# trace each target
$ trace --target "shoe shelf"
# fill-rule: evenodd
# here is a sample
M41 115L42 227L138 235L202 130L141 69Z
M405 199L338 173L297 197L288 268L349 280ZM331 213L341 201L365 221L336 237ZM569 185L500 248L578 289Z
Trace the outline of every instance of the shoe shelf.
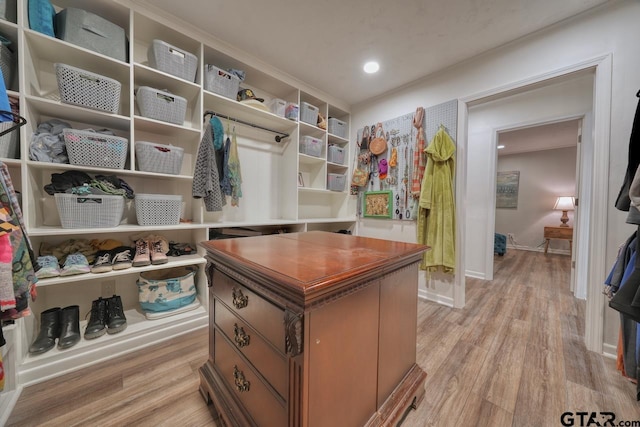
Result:
M142 312L136 309L124 310L127 321L127 327L124 331L114 334L106 334L95 339L87 340L82 337L79 343L69 349L61 350L56 347L40 355L31 355L27 353L21 364L18 374L19 383L26 386L32 383L41 381L97 363L111 359L113 354L123 354L142 347L169 339L179 334L199 328L208 326L208 315L204 305L200 303L198 307L192 310L166 317L152 320L148 320ZM80 320L80 333L83 334L88 320ZM80 317L82 319L85 313L81 310Z
M73 282L96 281L107 280L114 277L129 275L139 275L141 272L185 266L206 264L206 260L200 255L185 255L177 257L168 256L168 262L164 264L143 266L141 267L132 267L120 270L114 270L103 273L89 273L41 279L37 281L37 288L55 285L65 284Z

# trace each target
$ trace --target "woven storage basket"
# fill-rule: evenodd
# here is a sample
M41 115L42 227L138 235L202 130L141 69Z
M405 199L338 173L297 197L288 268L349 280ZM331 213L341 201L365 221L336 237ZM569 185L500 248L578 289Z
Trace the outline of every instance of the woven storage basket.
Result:
M210 91L215 93L235 100L236 98L240 83L240 79L236 76L225 71L211 64L205 64L205 73L204 86L205 90Z
M15 159L19 158L19 129L14 129L14 130L0 137L0 158L8 158ZM16 124L12 121L5 122L0 122L0 132L9 129Z
M181 308L194 302L197 296L194 277L196 273L196 268L192 266L185 266L166 269L143 272L137 281L139 300L140 305L143 311L158 312L169 311Z
M332 191L344 191L345 187L346 179L346 175L340 174L329 173L327 177L328 181L328 189Z
M70 164L77 165L92 166L117 169L123 169L127 158L128 140L125 138L90 131L65 128L63 133Z
M180 125L184 123L187 105L186 99L176 95L146 86L142 86L138 88L136 95L136 101L142 116L149 118Z
M164 145L143 141L139 141L135 143L136 160L140 171L179 175L181 170L184 150L183 148L169 145Z
M121 86L120 82L110 78L106 77L64 64L57 63L54 64L56 72L58 86L62 102L117 114L119 110Z
M309 136L303 136L300 142L299 147L299 152L308 155L316 157L322 157L322 151L323 143L321 139L316 138Z
M300 121L310 124L317 127L317 123L319 108L310 104L306 102L300 102Z
M347 138L347 131L346 122L339 120L335 118L329 118L328 121L328 129L327 129L329 133L343 138Z
M158 225L175 225L179 224L182 205L182 196L178 195L150 194L143 194L139 193L135 195L135 206L137 221L139 225L147 226Z
M197 65L197 57L190 53L169 44L161 40L155 39L149 47L148 54L149 65L156 69L191 82L195 81Z
M345 153L345 149L341 147L334 145L329 145L328 148L327 158L328 162L339 164L341 165L344 164Z
M1 69L6 89L10 89L13 79L13 74L15 67L16 57L14 53L4 44L0 44L0 69Z
M124 197L116 195L94 195L80 196L72 194L60 193L54 195L61 222L62 228L86 228L109 227L115 227L119 225L123 216L124 206Z

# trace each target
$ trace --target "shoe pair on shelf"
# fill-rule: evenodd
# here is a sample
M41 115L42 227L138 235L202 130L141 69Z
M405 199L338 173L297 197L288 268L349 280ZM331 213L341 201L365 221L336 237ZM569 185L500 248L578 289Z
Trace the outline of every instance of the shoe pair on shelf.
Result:
M111 250L101 250L96 253L96 258L91 268L91 273L102 273L114 270L120 270L132 267L132 260L134 251L133 248L125 246L121 246Z
M117 294L109 298L99 298L93 301L89 320L86 328L84 332L84 338L88 340L98 338L106 333L113 334L120 332L126 329L127 323L122 304L121 298Z
M166 254L168 251L168 243L162 236L153 236L153 235L146 238L141 238L135 241L135 255L132 263L134 267L146 266L151 264L156 265L163 264L168 262L168 258Z
M61 270L58 259L52 255L39 256L36 261L39 267L35 275L40 279L61 276L67 276L88 273L91 271L86 257L81 252L67 255L65 262Z
M39 334L29 348L29 353L35 355L44 353L52 349L58 339L58 349L66 349L72 347L80 341L79 313L79 305L73 305L64 308L56 307L48 309L41 313L41 322Z

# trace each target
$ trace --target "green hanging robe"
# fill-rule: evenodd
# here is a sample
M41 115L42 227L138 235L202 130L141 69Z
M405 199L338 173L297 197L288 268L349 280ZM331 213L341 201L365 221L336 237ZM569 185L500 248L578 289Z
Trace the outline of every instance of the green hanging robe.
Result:
M436 271L441 267L443 272L453 274L455 267L455 211L453 178L455 173L455 144L442 125L425 151L427 158L426 168L422 183L419 202L419 212L417 223L417 242L431 247L424 254L420 269L432 272Z

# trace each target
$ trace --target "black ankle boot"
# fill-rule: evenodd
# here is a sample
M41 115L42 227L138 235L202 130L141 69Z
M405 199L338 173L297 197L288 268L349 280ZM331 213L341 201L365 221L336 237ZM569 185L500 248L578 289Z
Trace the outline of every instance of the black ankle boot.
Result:
M107 299L107 309L108 313L107 324L107 332L110 334L114 334L122 331L127 327L126 319L123 308L120 296L114 295L112 297Z
M74 305L63 308L60 312L60 321L61 327L58 342L58 349L66 349L72 347L80 341L79 312L79 305Z
M41 322L39 334L29 348L29 353L36 355L44 353L48 351L54 347L56 338L60 335L60 314L61 310L60 307L55 307L41 312Z
M98 298L92 302L92 306L88 323L84 333L84 338L88 340L100 337L106 333L107 305L107 299Z

